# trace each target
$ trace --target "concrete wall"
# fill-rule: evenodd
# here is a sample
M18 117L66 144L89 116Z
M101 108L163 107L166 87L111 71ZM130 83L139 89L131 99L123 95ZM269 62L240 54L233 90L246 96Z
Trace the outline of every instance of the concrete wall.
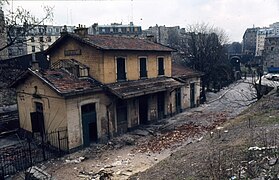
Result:
M19 114L20 122L20 127L28 131L32 132L32 128L31 121L30 112L35 112L35 102L39 102L43 104L45 127L46 132L54 131L60 128L64 128L67 126L66 115L66 107L64 98L63 98L57 94L52 90L45 84L36 77L32 76L26 80L24 84L18 86L17 91L17 98ZM41 98L37 98L33 97L35 90L34 86L37 86L37 94L41 96Z

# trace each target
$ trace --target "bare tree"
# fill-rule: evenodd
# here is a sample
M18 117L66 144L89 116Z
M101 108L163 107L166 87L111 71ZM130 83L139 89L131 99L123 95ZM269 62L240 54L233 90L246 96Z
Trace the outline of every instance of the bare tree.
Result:
M18 7L14 10L8 10L5 16L4 22L5 30L7 37L7 44L0 46L0 51L2 51L7 48L14 45L21 45L27 42L30 39L23 38L21 37L25 37L32 30L36 27L37 27L43 24L46 20L51 21L53 20L53 7L45 6L44 5L42 13L44 15L40 18L38 18L31 14L31 12L21 7ZM4 0L0 0L0 7L2 8L3 6L8 4L8 1Z
M223 86L227 84L232 81L231 77L232 73L230 65L227 57L225 47L224 49L224 44L228 42L228 37L222 29L216 28L204 23L199 24L189 25L187 30L190 36L189 37L188 47L186 56L187 56L185 63L186 64L194 69L204 72L205 74L202 78L202 93L201 91L202 102L206 101L205 91L211 89L219 90Z

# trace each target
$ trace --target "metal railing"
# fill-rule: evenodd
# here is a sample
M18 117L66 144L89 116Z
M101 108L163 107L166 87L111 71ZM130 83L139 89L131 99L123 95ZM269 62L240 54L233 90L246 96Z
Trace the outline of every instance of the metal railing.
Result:
M0 148L0 179L5 179L7 176L15 174L20 171L25 170L34 165L41 162L54 158L60 157L68 153L68 143L67 130L61 130L53 132L44 135L40 137L32 138L28 138L16 144L6 147Z

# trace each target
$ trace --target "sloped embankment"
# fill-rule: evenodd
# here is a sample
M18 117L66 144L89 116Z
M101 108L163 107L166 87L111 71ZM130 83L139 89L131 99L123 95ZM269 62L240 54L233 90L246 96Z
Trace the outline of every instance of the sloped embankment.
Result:
M279 142L279 95L273 91L249 108L236 118L230 120L208 133L201 141L187 145L164 160L160 162L144 172L134 175L129 179L230 179L247 179L260 178L264 177L268 179L279 179L279 173L278 150Z

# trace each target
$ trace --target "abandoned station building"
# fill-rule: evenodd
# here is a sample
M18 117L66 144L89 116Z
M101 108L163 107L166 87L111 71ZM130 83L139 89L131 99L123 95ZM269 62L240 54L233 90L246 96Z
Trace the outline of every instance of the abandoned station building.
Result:
M67 135L70 149L89 146L91 142L105 142L109 138L127 131L140 125L151 123L180 112L188 108L197 106L199 102L200 88L200 78L201 74L172 63L171 56L173 49L147 40L133 38L99 35L87 35L87 28L79 28L73 33L65 33L45 51L49 55L50 69L42 70L34 68L30 69L20 76L13 84L17 91L18 108L21 128L31 133L40 132L46 133L60 129L67 128Z

